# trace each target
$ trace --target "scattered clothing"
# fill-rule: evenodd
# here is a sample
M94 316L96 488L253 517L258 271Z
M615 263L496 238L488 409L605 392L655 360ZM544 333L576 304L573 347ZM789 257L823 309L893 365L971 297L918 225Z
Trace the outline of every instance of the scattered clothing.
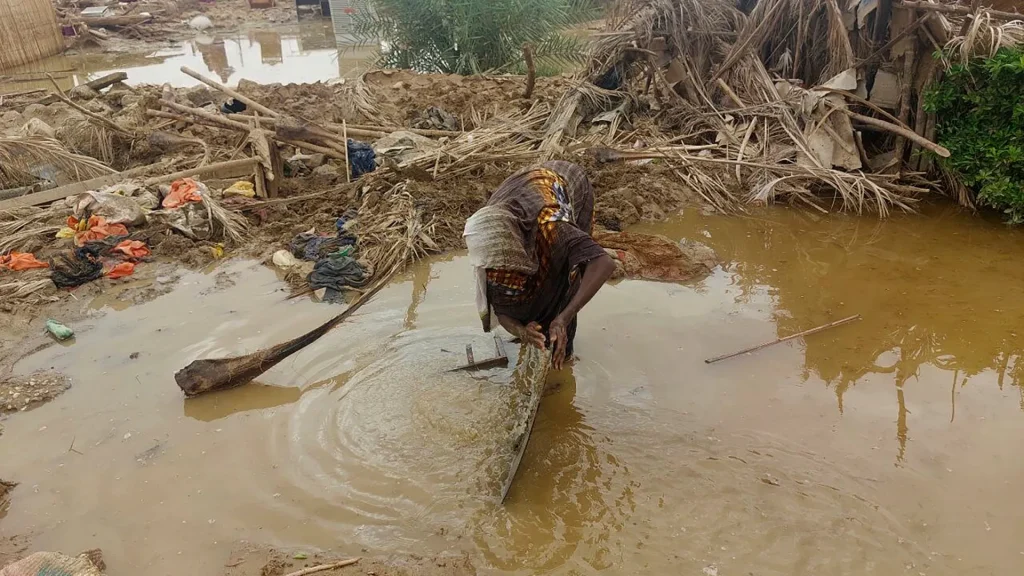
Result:
M66 326L52 319L48 319L45 324L47 331L53 335L57 340L62 341L66 340L74 336L74 331Z
M47 268L49 264L38 260L32 253L12 252L10 254L4 255L0 255L0 269L6 268L12 271L19 271L42 268Z
M370 279L365 268L350 255L332 254L316 262L313 270L308 277L309 285L312 289L328 288L340 291L346 288L359 288L365 286Z
M352 178L357 178L364 174L372 172L376 169L376 154L372 146L367 143L354 140L350 138L347 142L348 158L350 166Z
M151 252L144 242L133 240L125 240L117 244L113 249L113 251L123 253L127 258L138 259L151 255Z
M135 266L135 263L131 262L122 262L115 265L106 272L106 276L111 279L117 279L129 276L133 274Z
M189 203L197 203L202 201L203 185L190 178L184 178L173 182L168 193L164 198L162 203L162 207L168 209L172 209L181 207Z
M312 232L305 232L297 235L293 238L289 246L290 251L295 257L310 261L317 261L347 246L353 246L356 242L356 237L349 235L340 237L324 236L318 235Z
M128 236L128 230L124 224L110 224L102 216L91 216L86 220L79 220L74 217L68 217L67 223L68 227L77 230L74 236L74 241L75 245L80 247L89 242L100 240L113 236Z
M51 279L57 288L67 288L76 287L99 278L103 275L103 267L96 257L95 253L88 247L83 247L74 250L60 253L50 259Z

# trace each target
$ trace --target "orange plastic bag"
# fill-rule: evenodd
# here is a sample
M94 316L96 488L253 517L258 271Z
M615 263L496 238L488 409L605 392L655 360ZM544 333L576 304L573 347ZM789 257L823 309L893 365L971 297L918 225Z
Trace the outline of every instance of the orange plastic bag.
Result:
M0 268L6 268L15 271L19 271L40 268L47 268L48 264L39 260L31 253L12 252L7 255L0 255Z
M190 202L202 202L202 197L199 192L199 188L195 181L189 178L173 181L170 191L167 196L163 199L162 206L169 209L178 208Z
M106 275L108 278L115 279L126 277L132 275L136 264L129 262L123 262L116 265L107 271Z
M88 220L83 229L81 222L69 216L68 225L71 229L81 230L74 235L74 242L76 246L83 246L86 242L105 239L110 236L124 236L128 234L127 228L122 224L109 224L103 217L95 216L91 216Z
M151 251L143 242L132 240L125 240L114 247L114 251L123 253L126 256L130 258L142 258L150 255Z

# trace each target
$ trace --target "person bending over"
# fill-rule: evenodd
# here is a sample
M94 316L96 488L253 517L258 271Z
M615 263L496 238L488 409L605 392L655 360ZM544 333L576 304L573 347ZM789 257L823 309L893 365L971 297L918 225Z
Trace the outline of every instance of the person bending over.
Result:
M504 181L481 208L467 220L464 235L475 277L477 306L485 333L492 329L492 308L503 328L524 342L539 348L551 347L553 368L560 369L566 358L572 356L578 314L611 276L615 268L613 260L592 237L594 200L593 191L585 172L580 166L565 161L552 161L519 171Z

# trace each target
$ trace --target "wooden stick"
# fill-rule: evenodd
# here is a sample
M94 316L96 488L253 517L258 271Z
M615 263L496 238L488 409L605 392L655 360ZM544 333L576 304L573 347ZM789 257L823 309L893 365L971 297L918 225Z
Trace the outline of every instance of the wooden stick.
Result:
M56 90L56 94L59 99L94 121L116 132L131 138L136 136L110 120L92 112L71 100L65 95L63 91L56 82L52 75L46 74Z
M746 106L743 102L733 90L728 85L725 81L720 78L717 78L716 82L726 95L740 108L744 108Z
M161 98L160 104L174 110L200 118L204 119L227 128L248 132L253 127L245 123L234 121L198 108L192 108L173 102Z
M915 31L921 26L926 23L931 14L927 13L923 17L914 19L915 21L881 47L866 58L855 65L855 69L871 63L883 56L887 56L891 48Z
M152 16L138 15L130 15L128 16L89 17L84 17L81 19L83 23L91 27L105 28L108 27L122 27L140 24L151 20Z
M286 576L306 576L313 573L345 567L359 562L360 558L354 558L331 564L326 564L310 567L287 574Z
M343 128L344 152L344 156L346 171L346 182L351 182L351 169L349 156L348 151L348 135L347 126L345 121L343 118L342 130Z
M973 15L972 7L960 5L930 3L925 1L918 1L904 0L893 5L896 7L911 8L926 11L966 16ZM998 20L1024 20L1024 15L1017 13L986 9L985 8L982 12Z
M523 96L526 99L531 98L535 86L536 72L533 56L532 46L528 43L524 43L522 49L527 71L526 83Z
M321 146L304 141L289 140L277 138L275 135L275 139L282 143L316 153L321 153L329 157L340 160L344 160L344 156L336 150L330 148L326 148Z
M704 360L706 364L711 364L726 359L752 352L800 337L810 335L831 328L860 319L861 315L857 314L852 316L794 334L732 353Z
M373 127L358 127L349 124L348 129L349 134L356 137L373 138L380 138L390 133L382 129L378 129ZM242 114L228 114L227 117L232 120L250 122L256 119L253 116ZM277 123L276 119L270 118L259 118L260 123L270 127L276 127ZM342 127L340 125L326 124L325 127L329 129L336 129L340 131ZM455 136L460 133L444 131L444 135L449 136ZM406 130L402 128L388 129L394 131ZM420 132L429 132L421 130Z
M909 129L890 122L867 116L855 113L843 106L837 106L831 103L837 110L864 124L868 124L910 140L922 147L932 151L941 157L946 158L950 157L950 151L946 148L933 142Z
M250 98L245 96L238 92L204 76L185 66L181 66L180 71L207 85L220 91L225 94L234 98L234 99L244 103L249 107L255 110L275 118L281 114L272 110Z
M204 166L150 178L144 181L145 185L149 186L188 177L201 176L218 172L226 172L238 174L254 169L258 161L256 158L243 158L245 159L232 160L211 164Z

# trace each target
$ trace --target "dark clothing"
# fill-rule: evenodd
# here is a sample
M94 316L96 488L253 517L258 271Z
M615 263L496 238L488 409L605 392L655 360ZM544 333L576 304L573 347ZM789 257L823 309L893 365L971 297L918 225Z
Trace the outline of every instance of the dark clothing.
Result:
M546 335L550 323L566 307L578 290L583 266L588 262L605 254L604 249L592 239L594 197L590 183L581 167L565 161L552 161L519 172L505 180L488 200L488 205L499 205L516 216L519 221L527 253L533 255L538 264L537 272L531 275L492 269L487 270L487 298L498 314L510 317L522 323L538 322ZM577 323L574 317L567 327L567 353L571 353Z

